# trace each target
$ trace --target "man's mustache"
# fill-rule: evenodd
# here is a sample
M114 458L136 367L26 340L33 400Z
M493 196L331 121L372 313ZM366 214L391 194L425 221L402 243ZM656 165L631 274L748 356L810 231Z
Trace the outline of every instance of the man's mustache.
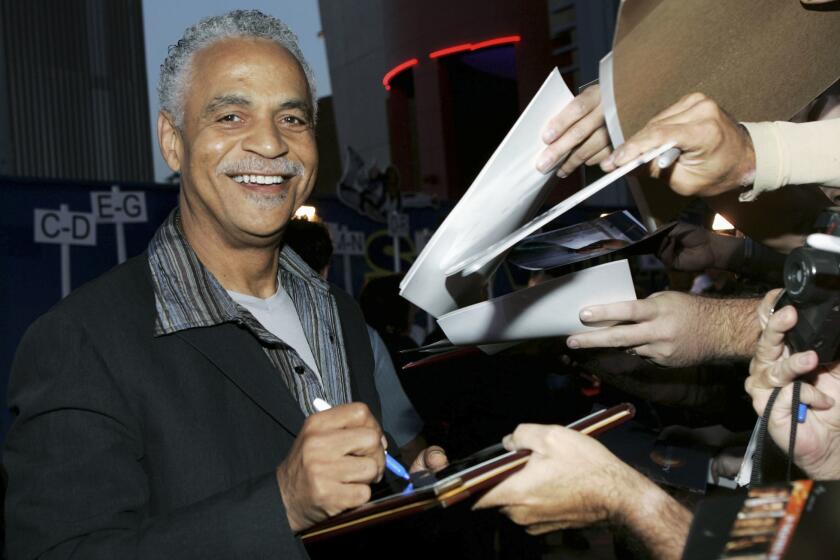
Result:
M301 163L285 158L267 159L254 157L228 162L224 162L219 165L217 169L217 174L234 175L257 174L264 175L272 175L293 176L302 175L306 169Z

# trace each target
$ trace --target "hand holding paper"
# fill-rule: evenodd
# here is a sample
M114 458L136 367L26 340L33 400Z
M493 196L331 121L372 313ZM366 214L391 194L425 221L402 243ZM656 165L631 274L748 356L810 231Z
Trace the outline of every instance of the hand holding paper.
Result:
M694 195L711 196L751 184L755 173L755 154L749 133L712 100L698 92L687 96L654 117L645 127L617 149L612 155L600 164L604 171L610 172L650 150L669 141L683 152L668 173L663 173L659 166L653 164L649 166L649 173L654 177L661 176L677 194L688 196Z
M561 528L582 526L609 519L613 513L634 507L632 496L637 503L643 492L662 492L631 467L620 460L595 439L560 426L521 424L513 433L505 438L505 447L512 450L529 449L532 453L525 468L492 489L476 503L475 509L499 508L516 523L527 526L530 534L541 534Z
M542 139L548 146L537 159L537 167L541 172L546 173L558 166L557 175L565 178L582 164L597 165L611 153L610 139L606 129L600 95L600 86L596 84L587 88L556 115L549 120L544 129Z
M637 167L661 155L674 146L659 146L576 193L544 214L522 226L537 211L545 197L547 177L535 168L544 140L563 141L565 134L551 128L562 123L549 120L570 103L573 97L555 68L468 190L426 246L401 283L401 295L436 317L450 341L457 345L482 344L566 335L592 328L580 323L577 312L584 305L635 299L633 284L625 261L594 267L545 284L461 309L456 308L475 302L482 288L511 246ZM597 112L581 118L565 132L578 129L592 133L593 125L601 126L604 117ZM588 139L577 149L585 149Z
M578 334L567 339L569 348L611 348L633 349L633 352L662 366L677 367L696 365L715 358L748 358L754 348L758 330L755 318L756 299L713 299L672 291L655 293L644 300L600 304L584 308L579 315L586 324L600 324L604 321L613 321L621 324L592 332Z

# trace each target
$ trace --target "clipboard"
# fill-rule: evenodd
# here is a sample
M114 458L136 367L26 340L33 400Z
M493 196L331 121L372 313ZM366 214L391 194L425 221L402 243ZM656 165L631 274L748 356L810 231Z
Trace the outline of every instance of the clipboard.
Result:
M506 451L500 443L451 464L437 473L413 473L411 483L383 496L376 496L366 504L328 519L302 532L299 536L304 543L312 543L361 530L374 525L407 517L434 508L446 508L474 496L479 496L524 467L530 454L530 450ZM635 409L632 404L624 403L614 407L595 412L566 426L584 434L594 436L624 423L634 417Z

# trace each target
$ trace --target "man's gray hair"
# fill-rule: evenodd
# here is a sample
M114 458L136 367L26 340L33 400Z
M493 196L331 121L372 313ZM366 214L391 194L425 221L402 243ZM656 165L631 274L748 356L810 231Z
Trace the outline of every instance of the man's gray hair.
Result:
M317 114L317 97L314 76L299 47L296 35L280 20L256 10L235 10L223 15L207 17L187 29L181 39L174 45L169 48L169 53L161 66L160 77L157 90L161 108L174 117L176 126L180 128L183 124L184 112L184 94L189 84L192 58L196 52L220 40L230 38L259 38L273 41L288 50L297 60L302 68L308 83L312 113L313 125Z

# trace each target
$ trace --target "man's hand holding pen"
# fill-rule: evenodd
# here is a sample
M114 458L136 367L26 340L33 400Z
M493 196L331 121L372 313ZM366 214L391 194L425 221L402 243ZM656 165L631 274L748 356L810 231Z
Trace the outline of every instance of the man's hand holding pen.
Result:
M386 453L387 441L378 422L365 404L355 403L333 407L321 399L316 399L315 406L319 412L308 417L285 461L277 469L277 479L289 523L293 531L300 532L343 511L360 506L370 500L371 492L370 484L381 480L386 467L402 478L408 478L408 473L402 465ZM422 470L437 471L448 465L448 460L443 448L431 446L419 452L410 469L411 473Z
M277 469L277 479L290 527L294 532L299 532L329 517L367 502L371 494L370 484L381 479L385 468L385 453L383 433L377 421L366 405L359 403L351 403L320 412L308 417L296 439L291 451Z

